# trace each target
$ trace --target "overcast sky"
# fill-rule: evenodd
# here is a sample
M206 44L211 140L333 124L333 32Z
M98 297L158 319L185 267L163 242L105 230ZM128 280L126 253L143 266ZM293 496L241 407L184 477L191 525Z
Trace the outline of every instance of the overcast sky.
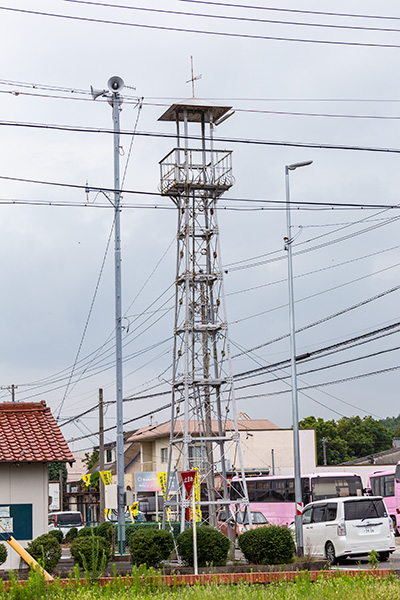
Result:
M105 100L91 101L90 86L104 89L110 76L120 75L125 83L121 130L173 134L174 124L156 121L171 103L191 96L190 59L193 55L197 96L235 107L237 113L218 127L216 137L320 145L397 149L399 145L400 101L398 68L400 53L400 11L395 1L302 1L300 10L345 13L364 17L298 13L299 2L272 3L283 11L239 7L233 4L151 0L139 4L156 12L105 7L96 2L7 0L1 5L0 154L0 238L1 270L0 323L2 388L15 384L17 400L45 400L61 423L97 404L99 387L104 389L105 402L115 400L113 333L114 325L114 269L113 240L107 249L114 213L103 194L90 193L88 207L85 191L74 186L113 187L113 147L111 134L17 126L28 123L111 130L111 109ZM339 315L297 333L297 354L315 351L399 322L399 295L399 210L384 207L399 205L399 153L235 143L219 142L215 146L232 150L235 184L220 202L219 218L234 374L289 358L289 340L272 341L289 333L286 253L282 250L286 227L284 204L261 204L267 200L284 201L284 164L313 159L313 165L290 174L292 202L327 203L325 211L318 205L293 211L296 324L298 330L342 311ZM168 389L161 383L171 377L176 219L171 200L153 195L124 193L122 219L124 343L124 397ZM327 419L370 414L377 418L398 414L399 340L395 327L376 339L349 349L338 346L328 356L299 364L299 388L313 386L299 395L300 418L313 415ZM253 418L266 418L284 428L292 425L288 369L237 382L238 409ZM175 145L175 139L136 135L122 137L121 166L126 191L158 193L160 161ZM96 410L62 428L68 441L99 430ZM130 420L170 401L169 395L124 403L124 420ZM234 20L161 13L156 9L242 18ZM70 443L73 450L91 447L97 440L94 436ZM115 410L111 404L106 413L106 428L115 426ZM146 416L127 425L127 429L150 424ZM153 423L168 420L169 411L155 413ZM65 187L18 181L23 180L69 184ZM133 0L119 0L119 6L134 7ZM8 389L0 390L2 400L12 399ZM66 19L28 11L83 18ZM192 30L238 34L229 37ZM366 208L342 208L340 204L355 204ZM133 99L144 97L141 111ZM107 440L114 440L115 430L108 431ZM291 21L291 25L261 21ZM137 24L130 26L95 20ZM236 355L259 346L254 352Z

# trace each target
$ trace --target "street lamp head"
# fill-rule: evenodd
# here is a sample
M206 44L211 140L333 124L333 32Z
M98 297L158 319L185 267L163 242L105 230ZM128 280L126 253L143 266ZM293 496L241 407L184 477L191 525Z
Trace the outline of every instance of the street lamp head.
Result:
M311 165L313 162L311 159L310 161L306 161L295 163L288 165L287 164L287 169L290 170L295 170L298 168Z

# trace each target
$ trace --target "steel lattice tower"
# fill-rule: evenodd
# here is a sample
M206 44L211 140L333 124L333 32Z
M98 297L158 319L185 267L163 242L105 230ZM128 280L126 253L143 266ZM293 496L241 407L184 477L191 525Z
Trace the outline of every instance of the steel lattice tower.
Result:
M217 199L233 185L232 151L215 150L213 146L213 132L215 125L230 116L230 108L202 102L194 99L173 105L160 117L159 121L175 121L177 132L177 147L160 161L161 175L161 194L171 197L178 211L175 320L174 334L171 424L165 517L167 508L180 511L181 527L185 526L185 508L188 504L183 491L177 496L172 491L171 482L174 471L188 470L199 467L201 497L200 504L204 520L215 526L217 508L230 504L227 471L233 461L244 483L242 492L236 500L236 505L248 509L248 496L245 482L236 411L231 365L216 207ZM196 147L189 147L189 129L201 127L196 133Z

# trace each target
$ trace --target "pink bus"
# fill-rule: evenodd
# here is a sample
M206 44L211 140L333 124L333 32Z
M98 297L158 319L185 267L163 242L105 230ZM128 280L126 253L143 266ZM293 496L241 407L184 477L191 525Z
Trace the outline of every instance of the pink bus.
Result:
M372 491L372 495L377 495L383 497L389 514L393 522L394 530L397 536L400 532L400 463L399 462L392 470L384 471L377 471L369 475L368 486Z
M294 521L295 515L295 496L294 477L286 476L251 476L246 478L250 507L250 511L261 511L269 523L277 525L288 525ZM363 492L362 478L356 473L343 473L327 472L318 474L302 475L302 493L304 505L312 501L337 497L362 496ZM230 498L235 501L241 497L242 481L240 477L233 477L230 483Z

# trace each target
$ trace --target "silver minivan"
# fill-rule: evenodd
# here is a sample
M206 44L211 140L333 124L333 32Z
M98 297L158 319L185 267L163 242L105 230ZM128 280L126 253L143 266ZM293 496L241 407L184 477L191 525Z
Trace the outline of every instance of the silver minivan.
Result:
M395 541L392 521L388 514L384 501L381 497L349 497L335 498L313 502L303 508L303 534L304 552L313 556L324 557L332 563L347 557L357 557L367 555L373 550L379 553L380 560L384 562L395 549Z
M49 513L48 518L48 531L57 530L61 530L64 536L66 535L71 528L76 528L79 530L83 528L84 526L82 513L78 511L61 511L57 512Z

